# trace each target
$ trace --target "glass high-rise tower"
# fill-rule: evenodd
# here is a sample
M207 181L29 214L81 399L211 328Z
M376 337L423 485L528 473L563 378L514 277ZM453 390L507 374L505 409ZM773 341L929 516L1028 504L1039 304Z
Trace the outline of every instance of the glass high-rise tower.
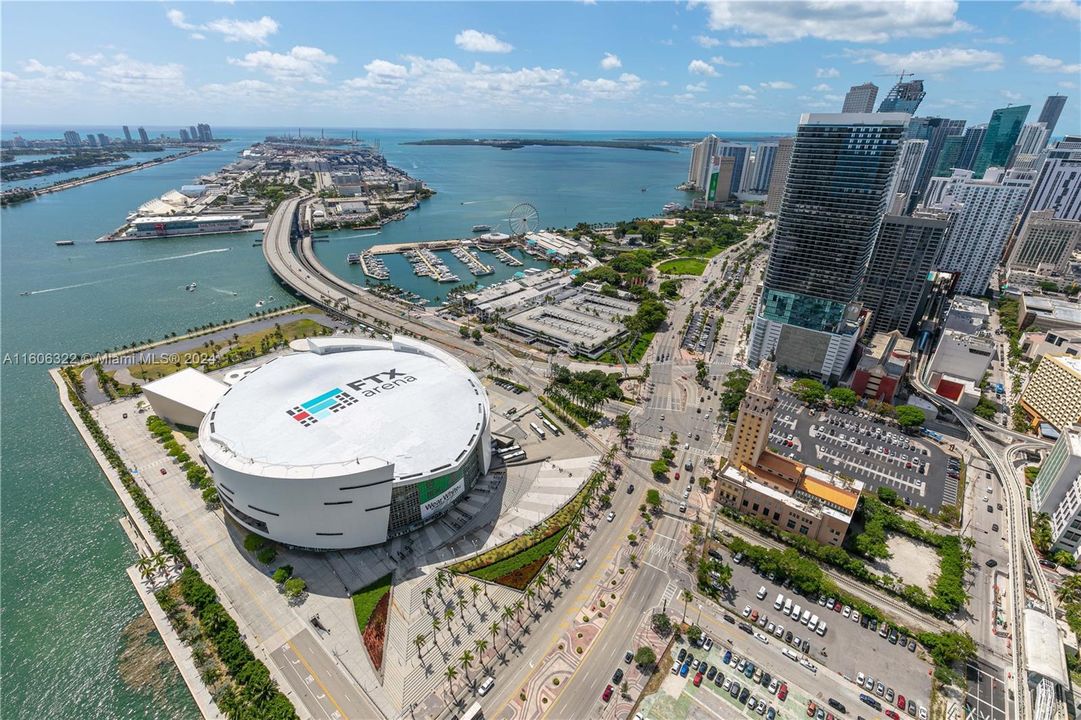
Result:
M869 262L889 200L889 191L909 114L902 113L803 114L795 141L751 341L750 359L753 364L773 351L780 366L834 380L841 375L858 338L859 298Z
M925 96L925 93L922 80L899 81L890 91L880 104L878 112L903 112L914 114Z
M982 177L987 168L992 166L1005 168L1012 149L1020 134L1030 109L1029 105L1007 107L994 110L975 161L972 167L974 177L978 178Z
M1047 98L1037 121L1044 123L1047 127L1049 139L1052 137L1064 106L1067 100L1067 96L1056 94Z

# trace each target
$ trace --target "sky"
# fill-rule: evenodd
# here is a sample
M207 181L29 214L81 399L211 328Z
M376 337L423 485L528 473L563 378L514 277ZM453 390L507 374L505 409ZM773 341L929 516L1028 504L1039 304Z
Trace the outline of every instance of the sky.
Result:
M1010 104L1032 104L1029 120L1034 122L1048 94L1071 95L1055 134L1081 133L1081 4L1075 0L1026 0L1022 2L956 2L949 0L766 2L434 2L340 3L0 2L0 119L7 129L18 124L187 126L201 121L220 126L546 129L792 132L802 112L838 112L848 87L872 80L883 97L903 69L924 80L927 96L918 113L985 122L993 109Z

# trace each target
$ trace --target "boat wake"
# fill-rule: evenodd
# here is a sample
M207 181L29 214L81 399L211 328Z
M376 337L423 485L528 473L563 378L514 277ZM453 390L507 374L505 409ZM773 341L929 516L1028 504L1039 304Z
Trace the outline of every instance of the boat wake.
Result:
M375 232L367 233L348 236L341 237L336 239L355 239L360 238L371 237L379 235L380 231Z
M107 280L102 279L98 280L58 287L21 292L22 295L33 295L49 293L99 284Z
M223 294L231 296L236 296L239 294L236 292L218 288L214 287L209 287L210 290Z
M163 262L189 258L209 254L228 252L231 248L219 248L188 253L179 255L135 261L114 266L115 267L124 267Z

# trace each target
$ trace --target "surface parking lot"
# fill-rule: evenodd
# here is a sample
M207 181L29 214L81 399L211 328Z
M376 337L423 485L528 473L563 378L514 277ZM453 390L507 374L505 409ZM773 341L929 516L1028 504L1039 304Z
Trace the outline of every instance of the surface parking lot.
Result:
M781 640L770 634L770 642L781 647L794 647L794 642L786 642L789 631L810 644L809 652L804 653L816 664L826 665L846 678L854 693L869 692L858 688L855 683L859 673L883 680L883 694L889 686L896 695L903 695L925 707L929 702L931 665L922 658L922 651L918 646L915 652L901 646L899 636L895 645L880 635L881 626L876 630L852 619L854 615L827 609L816 600L804 597L759 574L749 566L732 562L734 598L731 603L737 610L739 622L750 622L742 616L742 611L749 606L752 613L757 609L759 619L755 624L755 630L766 635L770 621L785 628ZM808 625L784 615L773 606L778 593L798 604L828 624L824 637L808 629ZM766 591L764 599L756 597L763 586ZM891 704L875 694L886 708ZM760 626L762 616L766 618L766 628Z
M793 396L783 393L779 397L770 439L777 451L809 465L818 466L864 482L869 491L884 487L893 488L908 505L922 507L936 513L942 504L957 504L958 481L948 474L947 454L930 439L900 433L896 426L872 419L861 412L841 412L833 409L820 412L810 410Z

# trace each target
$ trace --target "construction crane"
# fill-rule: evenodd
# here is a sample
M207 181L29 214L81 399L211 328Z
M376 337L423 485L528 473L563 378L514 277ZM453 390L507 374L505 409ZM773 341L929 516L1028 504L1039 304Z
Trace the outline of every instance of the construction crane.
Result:
M911 77L915 75L915 73L907 73L902 69L899 75L898 83L903 83L906 77ZM893 77L896 75L893 73L884 73L875 75L877 77Z

